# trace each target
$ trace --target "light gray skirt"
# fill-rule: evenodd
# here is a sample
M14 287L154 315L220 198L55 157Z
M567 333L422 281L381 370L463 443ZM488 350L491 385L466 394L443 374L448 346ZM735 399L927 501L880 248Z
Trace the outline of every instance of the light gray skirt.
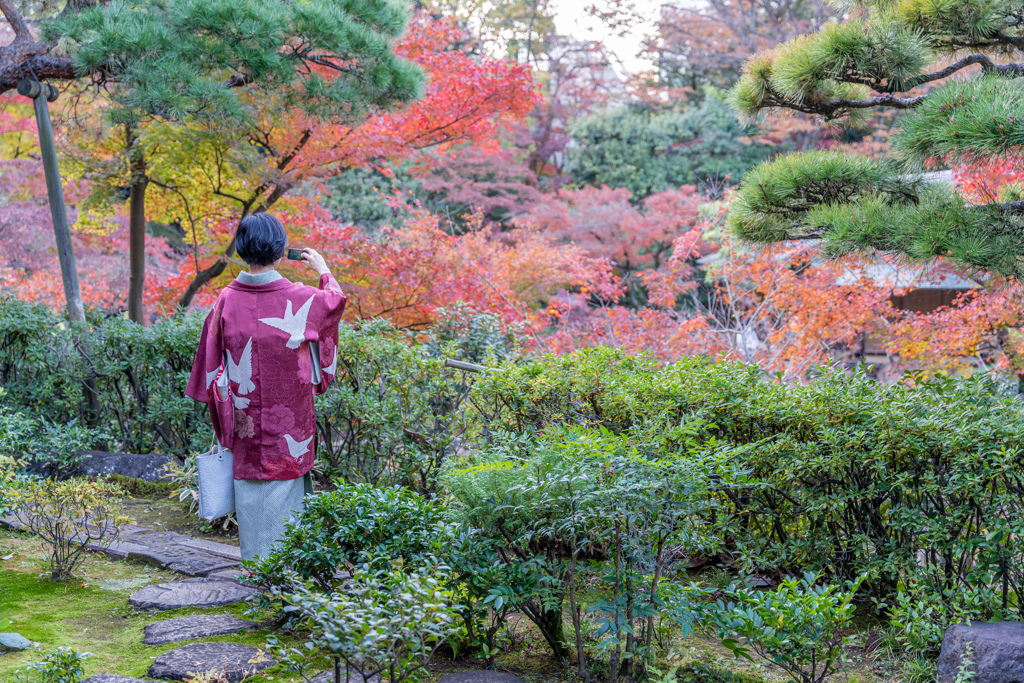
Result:
M267 556L272 546L285 533L285 525L294 521L304 508L303 498L310 488L309 474L296 479L277 481L249 480L234 479L235 506L238 525L241 557L246 560Z

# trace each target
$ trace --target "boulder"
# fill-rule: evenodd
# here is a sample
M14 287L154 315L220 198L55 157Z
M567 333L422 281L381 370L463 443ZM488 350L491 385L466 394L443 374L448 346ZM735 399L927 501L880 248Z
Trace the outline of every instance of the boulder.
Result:
M969 625L963 623L952 625L947 629L942 644L937 673L938 683L952 683L966 657L967 644L970 643L972 653L968 661L973 663L968 670L975 672L973 683L1024 683L1024 622L1002 622L986 623L976 622Z
M98 451L85 451L83 460L78 473L87 476L102 476L114 474L150 482L161 481L169 476L164 468L172 462L172 457L161 454L130 454L110 453Z
M131 595L128 603L139 610L169 610L187 607L217 607L236 603L256 593L255 589L241 586L230 580L188 579L183 581L150 585Z
M104 476L114 474L151 482L169 480L170 475L164 468L172 462L171 456L160 454L131 454L111 453L100 451L82 451L82 463L73 468L66 468L57 464L43 460L33 459L28 463L27 470L31 473L47 477L56 477L60 479L66 479L73 476Z
M0 648L15 650L25 650L31 647L32 643L25 637L18 633L9 632L7 633L0 633Z
M157 657L147 672L147 676L159 679L183 681L204 673L212 671L216 672L229 683L237 683L276 663L269 655L254 647L232 643L194 643L175 649Z
M197 615L185 617L174 618L148 625L144 629L144 644L151 645L230 634L243 630L251 630L260 628L257 623L240 619L229 615Z

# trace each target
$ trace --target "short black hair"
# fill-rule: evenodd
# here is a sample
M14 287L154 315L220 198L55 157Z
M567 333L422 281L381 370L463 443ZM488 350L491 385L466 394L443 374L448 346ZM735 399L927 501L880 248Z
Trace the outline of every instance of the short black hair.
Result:
M286 231L280 221L272 214L259 212L249 215L240 222L235 235L236 252L241 259L250 265L265 266L270 265L284 256L285 250L288 243Z

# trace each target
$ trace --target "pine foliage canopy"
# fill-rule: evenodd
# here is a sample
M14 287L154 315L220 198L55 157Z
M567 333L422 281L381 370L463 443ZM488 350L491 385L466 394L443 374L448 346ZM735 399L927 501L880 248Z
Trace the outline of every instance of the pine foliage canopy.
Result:
M245 86L246 97L272 97L284 107L297 108L319 118L360 116L370 107L384 108L418 97L424 77L417 66L396 56L390 46L405 28L408 14L401 0L165 0L114 0L60 16L44 26L44 39L58 41L62 50L73 58L77 73L99 87L116 83L110 90L114 105L109 113L115 122L132 123L144 116L177 119L193 116L245 117L248 112L238 86Z
M823 151L797 154L775 159L752 170L744 179L729 218L734 232L757 243L820 238L831 255L873 249L895 252L914 258L948 257L968 267L1024 279L1024 203L1017 188L1007 192L998 204L970 205L951 187L928 183L920 173L928 165L969 163L1024 151L1024 63L1016 61L1024 50L1024 0L847 0L840 3L847 13L843 22L829 26L814 35L799 37L751 59L729 97L739 112L752 119L765 110L788 109L854 125L875 108L890 107L904 110L893 146L894 158L881 160Z

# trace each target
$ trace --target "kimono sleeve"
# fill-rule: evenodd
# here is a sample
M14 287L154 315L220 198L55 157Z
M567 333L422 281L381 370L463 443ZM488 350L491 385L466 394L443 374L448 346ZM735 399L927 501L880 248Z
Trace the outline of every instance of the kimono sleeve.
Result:
M215 434L220 444L226 448L233 447L233 426L230 402L217 401L213 384L221 368L223 356L221 327L223 302L219 299L204 322L190 377L185 390L186 395L207 405Z
M340 323L347 299L333 275L327 273L321 276L316 301L316 332L320 355L321 383L314 386L314 394L319 395L325 392L337 374L338 364L338 339Z

